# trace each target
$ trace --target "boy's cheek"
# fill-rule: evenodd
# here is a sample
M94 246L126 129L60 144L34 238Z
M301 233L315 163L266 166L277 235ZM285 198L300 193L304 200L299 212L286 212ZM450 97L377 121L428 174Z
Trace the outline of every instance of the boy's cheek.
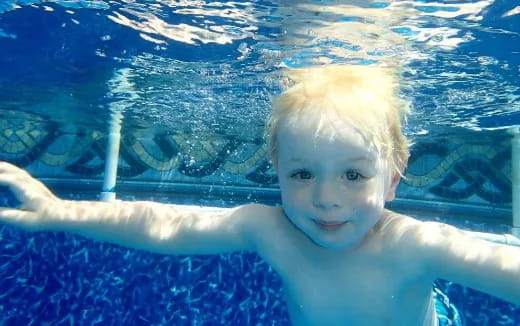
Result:
M283 206L287 206L289 205L293 202L298 200L298 192L291 189L291 187L286 184L281 183L280 181L280 187L282 203Z
M283 192L282 190L282 203L284 206L291 207L301 205L302 201L302 196L299 192L295 191L291 191Z

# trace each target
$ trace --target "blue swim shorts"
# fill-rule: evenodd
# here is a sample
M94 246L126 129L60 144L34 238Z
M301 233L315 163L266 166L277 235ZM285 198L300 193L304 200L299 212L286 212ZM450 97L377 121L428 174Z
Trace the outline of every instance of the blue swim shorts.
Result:
M438 289L434 287L433 294L434 304L437 316L438 322L438 326L463 326L462 320L458 311L454 305L450 303L448 296Z

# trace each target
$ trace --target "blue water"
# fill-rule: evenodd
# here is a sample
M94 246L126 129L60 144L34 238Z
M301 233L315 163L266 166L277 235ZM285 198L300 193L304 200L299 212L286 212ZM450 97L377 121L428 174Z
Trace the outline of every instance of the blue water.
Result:
M132 98L132 104L124 105L128 127L177 129L191 125L196 132L215 132L247 138L261 138L263 123L269 109L269 95L280 92L279 73L280 67L313 65L315 57L321 62L370 64L376 62L403 67L403 93L415 104L407 131L409 135L433 137L460 128L468 130L501 129L517 124L520 119L516 102L518 95L520 55L518 51L520 16L514 13L515 1L451 2L447 5L426 6L427 2L396 2L396 8L375 1L369 9L392 13L391 18L381 19L332 12L334 2L315 1L325 9L318 15L306 7L296 9L267 1L244 3L217 1L213 3L152 0L130 2L93 0L51 1L26 0L22 1L4 0L0 9L0 72L0 101L4 108L21 107L28 111L48 114L49 118L62 124L74 123L103 128L110 107L121 100ZM319 28L343 23L363 24L357 35L332 35L329 31L321 33ZM113 92L113 78L121 68L130 68L132 84ZM367 7L354 2L354 6ZM367 41L378 40L374 45ZM204 114L198 110L203 105Z
M214 1L210 2L150 0L126 1L80 0L74 1L0 0L0 121L26 117L27 124L47 123L51 132L43 142L50 143L53 137L106 130L106 120L115 109L124 112L124 131L137 132L144 140L162 132L182 132L198 136L217 135L254 143L261 143L264 121L270 106L269 97L281 91L279 70L284 67L298 67L320 62L365 64L384 63L403 67L403 93L415 106L406 131L412 138L434 141L438 136L464 138L468 131L503 136L503 130L520 123L520 34L520 17L514 10L518 4L514 1L394 2L403 6L395 8L388 2L351 2L355 8L391 11L390 17L334 12L334 1L307 1L322 6L323 11L303 6L294 11L293 5L267 1L241 2ZM0 325L289 325L279 277L254 254L236 254L206 257L163 256L126 249L62 233L26 233L7 226L0 226ZM441 280L436 285L449 295L469 325L520 325L520 309L487 295ZM323 27L334 23L359 24L361 37L316 32ZM507 226L469 221L459 226L482 231L507 232ZM23 166L33 162L43 153L35 151L16 162ZM61 196L77 198L74 189L61 189ZM2 204L16 206L15 201L2 195ZM31 166L36 174L46 169L37 163ZM89 171L100 170L101 163L94 162ZM199 198L191 198L191 203L199 203Z

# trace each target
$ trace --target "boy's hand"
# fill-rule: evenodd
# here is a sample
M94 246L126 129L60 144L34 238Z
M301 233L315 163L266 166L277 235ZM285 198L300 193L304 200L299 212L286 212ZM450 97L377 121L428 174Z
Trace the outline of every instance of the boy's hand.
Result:
M0 222L17 226L29 231L35 231L44 229L46 223L49 219L49 212L59 210L59 206L62 200L58 198L43 184L31 176L26 171L6 162L0 162L0 186L4 186L8 188L21 203L19 208L12 208L0 207Z

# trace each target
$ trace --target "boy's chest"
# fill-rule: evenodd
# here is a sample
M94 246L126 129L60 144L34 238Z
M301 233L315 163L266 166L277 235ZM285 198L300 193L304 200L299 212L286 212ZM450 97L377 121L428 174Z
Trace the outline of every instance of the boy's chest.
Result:
M293 325L303 326L308 325L416 326L431 325L431 300L432 280L426 280L419 265L415 263L410 250L402 250L402 246L390 246L376 237L355 250L335 251L319 248L300 233L289 226L283 225L273 229L280 232L274 232L259 246L261 255L281 277L285 289L288 308Z
M412 276L408 274L400 268L391 264L376 262L357 262L350 264L346 262L334 264L311 264L307 261L297 259L291 264L286 260L279 271L283 281L286 294L287 305L293 325L340 325L387 326L424 325L430 299L431 285L411 281Z

